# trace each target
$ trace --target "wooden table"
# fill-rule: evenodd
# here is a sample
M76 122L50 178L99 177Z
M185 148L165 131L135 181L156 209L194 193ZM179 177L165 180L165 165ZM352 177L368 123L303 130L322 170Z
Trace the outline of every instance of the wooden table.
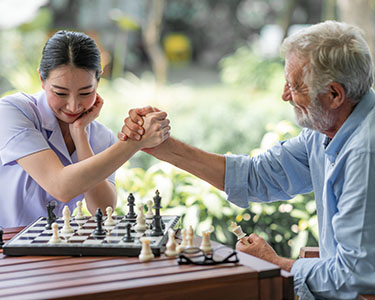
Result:
M56 256L36 256L8 257L0 253L0 296L1 300L13 299L103 299L163 299L283 299L283 284L280 270L277 266L243 253L238 253L240 263L235 265L231 264L210 266L178 265L176 258L169 258L163 255L147 263L141 263L136 257L78 257ZM23 228L4 229L4 241L8 240ZM231 248L223 248L220 253L224 255L230 252ZM213 242L214 247L218 244Z

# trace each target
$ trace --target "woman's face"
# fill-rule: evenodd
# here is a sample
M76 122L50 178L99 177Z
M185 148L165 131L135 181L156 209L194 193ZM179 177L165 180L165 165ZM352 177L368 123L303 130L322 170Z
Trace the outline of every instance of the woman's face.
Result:
M42 82L42 87L46 93L48 104L51 109L57 118L64 123L71 124L85 112L91 108L95 102L96 98L96 93L98 82L95 76L95 71L91 71L67 65L56 68L50 71L48 78Z

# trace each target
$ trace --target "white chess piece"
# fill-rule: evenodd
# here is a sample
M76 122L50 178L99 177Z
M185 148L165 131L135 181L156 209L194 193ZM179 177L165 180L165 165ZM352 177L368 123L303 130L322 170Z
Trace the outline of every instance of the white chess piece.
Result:
M154 258L154 254L152 252L150 245L150 239L144 237L140 239L142 243L142 246L141 251L139 256L139 260L142 262L146 262L151 260Z
M171 227L168 231L168 241L166 245L166 249L165 254L167 256L176 256L178 253L177 249L176 251L177 244L175 238L175 232Z
M152 219L153 217L153 212L152 210L153 202L152 200L148 200L146 203L148 210L147 208L146 218L148 219Z
M75 217L76 220L83 220L84 218L83 212L82 209L82 201L77 201L76 206L77 204L77 213Z
M187 231L187 247L194 247L193 241L194 237L194 233L193 228L190 224Z
M238 240L240 240L246 245L250 245L250 244L246 238L246 234L244 233L243 232L241 226L237 225L239 226L233 226L233 222L232 225L233 227L232 232L237 236Z
M210 235L212 231L211 230L207 230L202 232L202 241L200 247L201 250L206 253L211 253L213 249L211 245L210 239Z
M57 243L61 243L62 241L60 237L59 238L58 229L58 225L57 223L53 223L51 226L53 231L53 234L51 238L48 243L53 244Z
M63 210L63 214L64 224L62 230L61 228L61 233L63 234L67 234L75 232L74 231L70 224L70 220L71 212L68 206L66 205L65 205Z
M186 229L182 229L181 231L182 237L182 241L180 245L178 246L177 247L177 252L180 253L186 248L188 244L187 241L187 233Z
M105 222L104 221L104 226L114 226L115 224L115 222L112 216L113 210L114 209L110 206L109 205L106 209L107 218Z
M136 224L134 227L135 231L143 233L147 229L146 222L146 217L144 213L144 205L143 203L139 203L137 206L139 213L136 219Z

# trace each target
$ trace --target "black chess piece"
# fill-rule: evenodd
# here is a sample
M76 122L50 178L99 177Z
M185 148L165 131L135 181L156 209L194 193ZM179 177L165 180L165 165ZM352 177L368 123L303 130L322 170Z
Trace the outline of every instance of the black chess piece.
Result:
M127 222L125 225L126 231L126 233L124 237L123 236L123 241L126 242L134 242L134 237L131 236L131 227L132 227L131 223Z
M101 237L106 235L106 231L103 228L103 214L100 208L98 208L96 212L96 218L97 226L94 232L93 231L93 236L96 237Z
M3 230L4 229L0 228L0 249L2 249L3 244L4 246L3 237Z
M137 215L134 211L135 201L135 199L132 193L130 193L128 197L128 201L129 211L128 213L125 217L126 220L131 221L135 221L137 217Z
M54 212L53 212L56 207L57 203L55 200L52 200L48 202L47 207L47 214L48 212L47 219L47 223L45 227L45 228L49 230L53 228L51 228L52 223L54 223L55 222L57 218Z
M160 213L160 209L162 208L161 203L161 198L159 194L159 193L158 189L154 198L154 204L155 214L153 217L152 230L150 234L152 236L162 236L163 234L163 225Z

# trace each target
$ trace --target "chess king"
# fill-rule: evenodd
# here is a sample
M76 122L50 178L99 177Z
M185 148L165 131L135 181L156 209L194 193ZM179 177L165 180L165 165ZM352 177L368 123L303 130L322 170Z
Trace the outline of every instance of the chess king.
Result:
M375 225L375 162L374 158L375 148L375 95L371 87L373 83L373 63L369 49L359 28L344 23L328 21L304 29L285 39L281 48L285 58L285 83L281 98L292 105L297 122L303 129L297 137L279 143L266 152L255 157L240 155L220 155L206 152L179 141L171 137L158 146L144 151L162 160L166 161L195 175L227 193L228 200L245 209L250 201L265 202L290 199L301 193L315 192L319 225L320 258L304 258L296 260L280 257L259 235L251 234L247 239L249 245L244 244L242 236L237 244L237 249L274 263L293 273L295 290L300 299L357 299L359 293L375 293L375 240L373 236ZM131 110L119 138L138 140L140 136L142 117L153 111L151 107Z
M98 207L104 212L107 206L115 207L117 198L114 177L114 172L140 149L157 146L169 137L170 126L165 112L152 112L145 117L142 131L144 135L140 141L127 141L117 140L111 131L96 120L102 108L105 100L96 92L102 72L100 52L93 39L83 33L67 31L58 31L48 40L43 49L39 70L42 91L33 95L18 93L0 99L0 186L2 191L0 195L0 209L2 213L0 220L0 226L7 227L26 226L41 216L47 216L46 204L50 201L56 199L56 215L61 217L64 204L73 212L76 202L85 198L89 210L93 216Z

